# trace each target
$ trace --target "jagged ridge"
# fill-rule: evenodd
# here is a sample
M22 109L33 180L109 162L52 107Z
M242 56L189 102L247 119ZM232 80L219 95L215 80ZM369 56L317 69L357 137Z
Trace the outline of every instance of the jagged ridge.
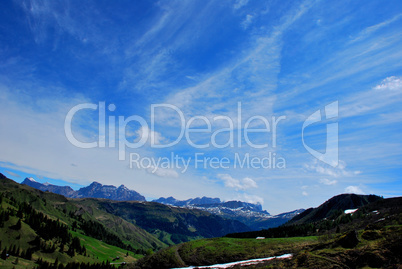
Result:
M103 185L97 182L92 182L89 186L81 188L77 191L68 186L59 186L47 183L43 184L36 181L32 178L27 178L20 184L24 184L37 189L44 191L48 191L65 196L71 198L102 198L119 201L145 201L145 197L141 195L137 192L129 189L123 185L119 186L118 188L112 185Z

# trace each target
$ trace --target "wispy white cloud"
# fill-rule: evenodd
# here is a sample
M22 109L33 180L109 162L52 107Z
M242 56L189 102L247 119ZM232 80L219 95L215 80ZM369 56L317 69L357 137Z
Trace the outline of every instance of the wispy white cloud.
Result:
M277 78L280 71L280 56L282 44L282 34L312 6L311 2L307 2L291 10L271 32L265 32L262 34L254 36L251 45L242 53L222 68L211 74L209 74L196 85L187 88L179 89L167 97L163 102L177 105L182 109L186 117L202 114L208 117L213 117L217 113L214 111L231 108L236 108L239 100L246 106L244 110L246 119L252 115L272 115L276 96L275 90L277 86ZM229 115L232 119L236 119L237 115L234 113ZM157 115L162 118L169 115ZM161 120L165 122L172 123L172 121Z
M242 22L241 24L243 29L246 30L251 24L253 20L253 16L249 14L247 14L245 18Z
M150 166L152 167L147 168L147 170L146 170L148 173L156 175L160 177L173 178L178 178L179 176L179 175L176 171L172 169L169 169L157 167Z
M14 177L20 178L21 176L18 174L11 171L5 171L6 173Z
M317 64L313 65L302 71L299 69L297 74L288 74L281 80L281 84L288 89L278 96L276 104L276 108L280 111L287 110L293 110L304 102L301 96L313 91L317 93L316 100L328 98L324 93L331 90L331 96L336 97L341 102L358 95L368 96L367 88L360 88L363 82L372 81L373 77L372 74L382 74L384 69L391 70L398 70L402 56L399 46L402 37L396 27L392 29L384 32L380 31L375 35L369 36L362 42L350 43L346 42L338 47L330 53L322 55L320 60ZM337 86L342 81L348 80L348 78L358 79L358 81L350 81L341 87ZM349 21L337 26L342 29L353 22ZM289 100L292 100L292 108L288 107ZM316 31L313 27L310 31ZM351 111L359 110L355 108ZM312 41L317 40L313 38Z
M86 6L78 9L66 2L61 3L42 1L28 0L20 2L20 3L27 15L27 20L37 43L54 42L52 46L57 46L62 34L66 33L73 37L80 42L84 44L89 42L97 46L100 43L105 46L102 50L107 51L106 47L109 47L106 41L107 39L107 32L103 30L101 26L103 19L99 17L96 21L92 20L92 17L85 15L86 9L95 9L91 2L82 3ZM54 32L48 30L53 28ZM102 37L101 32L105 35ZM111 45L110 40L109 38L109 45Z
M363 190L360 187L356 186L349 186L345 188L345 193L363 194L365 194Z
M255 195L243 194L237 199L239 199L246 202L255 204L259 204L264 205L264 199L262 197Z
M401 77L398 77L392 76L386 78L378 85L373 88L376 90L383 90L400 91L401 93L402 89L402 81Z
M370 113L374 111L395 105L402 101L402 81L400 77L392 76L384 79L383 81L372 88L361 92L351 96L345 100L340 108L340 116L345 117L360 116L364 114Z
M314 171L320 174L331 176L336 178L341 176L345 177L349 177L357 175L361 173L361 171L350 171L346 170L346 164L344 161L340 160L339 159L339 163L337 167L333 167L321 162L320 162L316 159L314 159L312 163L313 164L305 164L305 168L309 170ZM324 181L327 183L330 182L334 182L332 181ZM326 184L324 182L320 182L324 184ZM336 179L335 181L334 185L336 183ZM328 184L326 185L330 185L332 184Z
M78 96L74 97L65 97L59 96L55 99L41 99L41 103L36 105L30 97L21 97L11 91L4 84L1 89L2 93L0 100L1 109L0 118L0 124L3 130L0 135L0 142L2 150L0 154L0 162L4 162L4 166L14 169L58 179L84 184L92 179L105 182L112 183L114 178L119 177L121 181L128 182L134 174L143 179L151 177L143 175L146 170L127 169L127 163L118 160L118 149L114 147L87 149L79 149L69 142L64 131L64 122L68 111L77 104L88 103L89 100ZM98 141L98 121L78 113L73 118L72 132L78 141L89 142ZM161 177L177 178L178 174L175 170L162 169L155 169L154 175ZM139 134L149 140L153 135L157 144L163 140L160 134L143 129ZM152 156L144 147L135 151L143 156ZM40 109L36 109L39 104L44 104Z
M237 0L233 6L234 9L238 9L243 7L246 6L249 1L250 0Z
M386 27L390 24L395 22L402 18L402 14L399 14L390 19L382 22L375 25L370 26L366 28L357 34L357 36L352 40L351 41L352 43L355 42L363 40L376 32Z
M161 135L161 133L152 130L147 126L142 126L135 132L138 138L138 140L142 140L147 141L147 142L152 144L153 145L160 145L163 141L167 140Z
M337 182L337 180L333 179L335 180L331 180L326 178L321 178L319 182L322 184L327 185L335 185Z
M218 178L219 178L223 180L226 187L233 188L236 190L244 190L252 188L256 188L258 187L256 182L252 179L248 177L246 177L242 179L236 179L231 176L227 174L218 174Z

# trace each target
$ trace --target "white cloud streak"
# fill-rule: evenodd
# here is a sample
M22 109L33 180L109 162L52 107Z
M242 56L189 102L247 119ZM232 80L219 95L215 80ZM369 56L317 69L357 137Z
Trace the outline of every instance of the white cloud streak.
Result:
M227 174L218 174L218 178L219 178L223 180L226 187L233 188L236 190L244 190L252 188L256 188L258 187L256 182L252 179L248 177L246 177L242 179L236 179L231 176Z
M363 190L360 187L356 186L349 186L345 188L345 193L363 194L365 194Z
M311 171L314 171L320 174L331 176L336 178L341 177L350 177L355 176L361 173L361 171L350 171L346 170L346 162L339 160L339 163L337 167L333 167L320 162L316 159L314 159L312 163L313 164L305 164L305 168L306 168ZM330 181L323 179L323 184L327 183L334 182L334 181ZM336 179L335 183L331 184L326 184L327 185L331 185L336 184Z
M330 180L326 178L323 178L318 181L322 184L327 185L335 185L337 182L337 180Z

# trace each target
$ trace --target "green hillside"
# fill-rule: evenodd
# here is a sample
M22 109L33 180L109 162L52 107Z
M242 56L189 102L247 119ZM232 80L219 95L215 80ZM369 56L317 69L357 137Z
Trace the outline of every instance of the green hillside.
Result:
M247 268L376 268L399 268L402 262L400 252L402 248L402 197L397 198L379 199L362 207L353 214L342 214L333 219L322 219L312 223L287 225L266 230L236 234L231 234L224 238L203 239L181 244L164 249L150 256L144 257L130 268L172 268L188 266L197 266L218 264L257 258L262 258L289 254L293 254L293 258L288 260L274 260L258 265L247 266ZM258 237L266 238L261 240L255 239Z
M160 248L166 245L144 230L139 227L103 210L98 210L98 199L84 199L82 200L68 199L60 195L48 192L43 192L25 185L21 185L9 179L3 178L0 182L1 189L0 194L6 197L11 197L19 202L26 202L34 208L45 214L51 218L56 219L74 229L87 228L85 232L95 232L97 231L87 226L97 225L99 229L104 229L104 235L98 235L99 239L105 241L106 237L113 244L117 244L121 247L126 244L125 248L134 249L141 249L146 250L150 248Z
M344 210L351 209L356 209L368 204L382 199L381 197L374 195L368 195L346 194L342 194L334 197L325 202L317 208L310 208L306 210L289 221L288 224L299 224L315 222L325 218L329 219L333 219L338 216L342 214Z
M40 191L27 186L21 185L1 175L0 182L0 251L3 255L0 264L1 268L23 267L36 265L46 268L47 264L59 263L67 266L69 262L73 269L78 264L71 265L72 262L77 263L94 264L95 268L99 268L103 262L105 267L109 267L106 263L110 261L131 263L150 251L161 248L166 245L141 228L118 217L103 211L85 211L85 203L77 203L60 195Z
M98 201L98 207L107 212L118 216L137 225L158 237L162 241L170 245L200 238L206 238L222 236L228 233L234 232L249 231L248 227L239 221L226 219L201 210L191 209L169 206L157 203L149 202L132 202Z
M1 268L23 268L36 266L40 266L46 268L47 264L60 264L73 266L72 263L80 263L91 264L96 268L101 267L102 262L106 268L110 268L105 264L119 256L121 261L132 262L141 257L133 252L117 247L73 231L65 224L61 221L51 217L31 207L28 203L24 202L20 203L15 199L6 195L9 193L2 193L0 197L0 250L1 254L0 265Z
M263 240L249 239L221 238L205 239L197 240L170 247L143 259L138 262L133 268L170 268L188 266L197 266L224 263L255 258L276 256L302 249L307 244L317 242L317 237L295 237L293 238L279 238Z
M121 202L102 199L68 199L59 195L34 189L17 183L0 175L0 268L113 268L123 263L127 268L169 268L187 266L197 266L292 254L293 258L286 260L274 260L258 265L252 265L247 268L300 268L316 268L393 267L401 265L400 251L402 239L402 197L385 199L373 195L369 196L342 195L332 198L322 205L293 220L293 222L279 227L260 231L237 233L248 228L236 220L227 220L203 211L169 206L156 203L140 202ZM354 207L360 207L353 214L347 214L342 211ZM258 236L266 239L257 240Z
M248 227L237 221L224 219L203 211L166 206L157 203L137 202L117 202L104 199L68 199L62 196L48 192L43 192L25 185L21 185L1 175L0 180L0 193L1 203L0 212L1 246L0 251L4 251L4 255L10 254L10 257L2 259L0 265L21 266L29 266L35 263L44 265L56 262L65 265L72 262L87 263L91 264L112 261L119 263L123 262L130 263L143 256L168 246L195 239L220 236L233 232L247 231ZM13 264L17 256L19 265Z

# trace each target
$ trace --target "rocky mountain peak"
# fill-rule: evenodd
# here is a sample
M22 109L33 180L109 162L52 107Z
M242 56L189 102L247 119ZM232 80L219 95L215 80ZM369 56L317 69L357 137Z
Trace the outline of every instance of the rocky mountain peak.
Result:
M112 185L102 185L101 183L94 181L89 185L85 187L81 188L77 191L74 191L71 187L67 186L60 186L54 185L47 183L43 184L38 182L31 178L27 178L21 183L43 191L49 191L55 193L60 194L66 197L73 198L104 198L112 200L123 201L145 201L145 197L141 195L135 191L129 189L123 185L118 188Z

